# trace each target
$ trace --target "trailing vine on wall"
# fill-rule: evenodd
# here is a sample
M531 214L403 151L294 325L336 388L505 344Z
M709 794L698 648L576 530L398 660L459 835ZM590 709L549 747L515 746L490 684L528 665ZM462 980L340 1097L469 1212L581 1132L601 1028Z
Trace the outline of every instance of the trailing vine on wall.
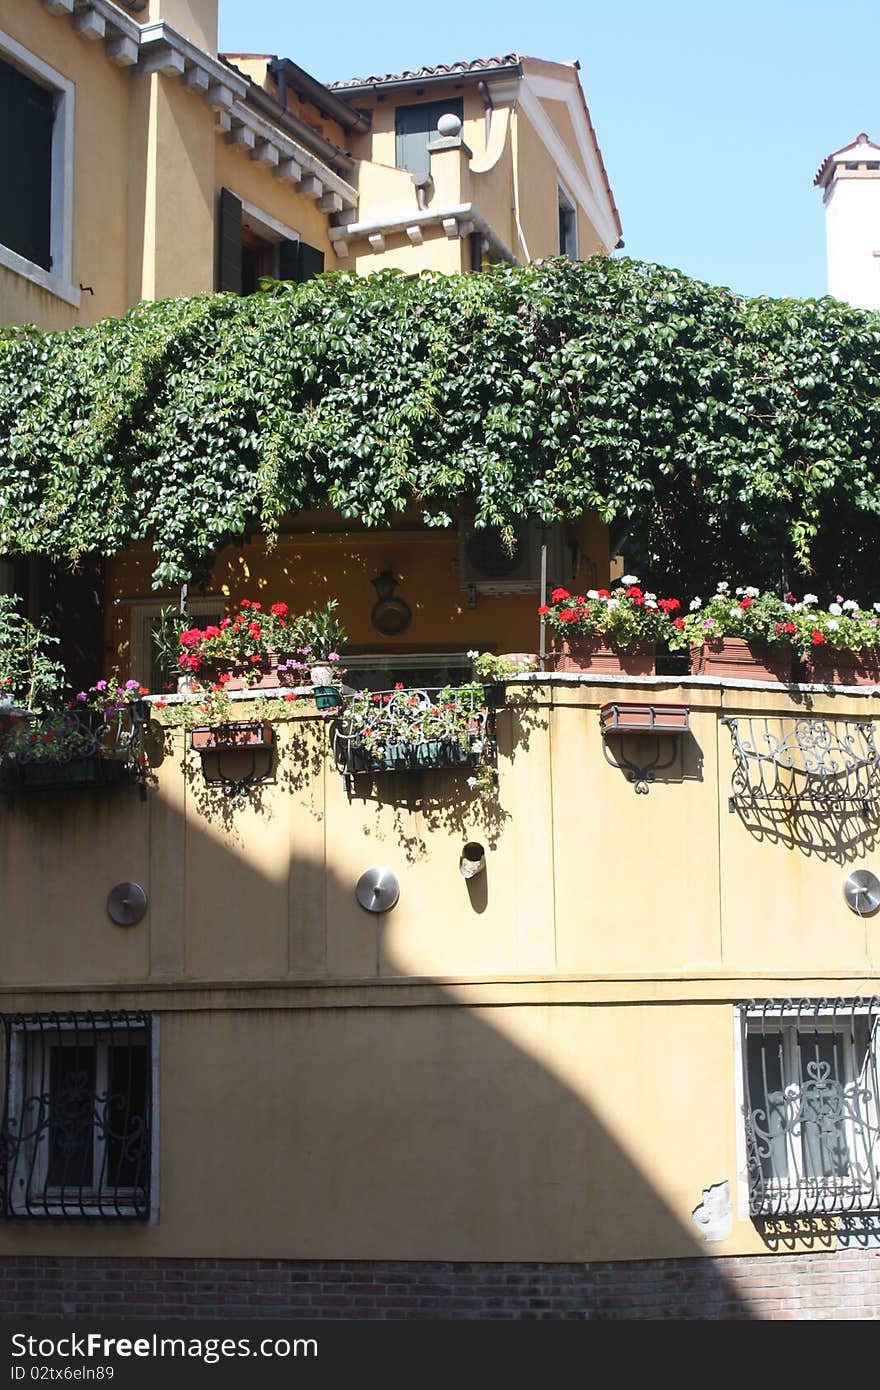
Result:
M749 300L654 264L596 258L581 264L562 259L472 275L329 274L303 285L284 284L249 298L221 295L141 304L122 318L58 334L11 328L0 336L0 553L111 554L142 538L155 547L157 586L200 575L213 550L261 531L271 535L285 513L330 505L347 521L379 526L414 504L430 525L449 525L464 504L483 522L509 528L526 513L551 521L593 510L624 531L646 574L691 587L727 572L776 586L783 568L824 578L832 586L865 587L880 537L880 317L833 301Z

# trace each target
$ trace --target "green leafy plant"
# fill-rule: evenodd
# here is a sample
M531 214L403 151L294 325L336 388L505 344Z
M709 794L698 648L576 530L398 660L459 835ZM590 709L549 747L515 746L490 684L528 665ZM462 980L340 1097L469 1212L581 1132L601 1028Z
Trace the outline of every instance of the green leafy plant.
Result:
M694 647L719 641L725 637L732 637L763 645L793 648L796 644L796 629L793 619L792 605L771 592L762 592L754 586L738 587L731 595L729 583L721 580L714 595L707 602L696 596L691 602L687 615L674 620L670 644L673 649L687 646Z
M550 628L564 637L577 636L598 638L607 645L624 648L640 642L668 641L675 631L672 625L672 615L681 608L680 600L673 598L659 598L641 587L636 576L625 576L620 586L612 592L607 589L590 590L584 595L572 595L567 589L560 587L552 591L550 604L541 604L538 611Z
M596 256L582 264L563 258L469 276L335 275L242 298L224 294L141 304L121 318L62 333L14 331L0 337L0 551L70 556L113 553L145 539L155 548L157 586L203 575L217 549L260 528L270 542L283 516L310 508L332 508L348 525L387 526L410 506L430 525L454 525L464 502L479 524L499 527L509 539L525 514L549 523L593 512L627 534L627 549L672 586L708 584L720 568L749 574L764 590L815 573L812 583L856 590L870 583L880 534L880 317L833 301L748 299L661 266Z
M502 682L536 669L538 664L532 659L513 659L509 657L488 652L479 653L472 651L468 653L473 662L474 674L482 680L490 682Z
M336 616L338 600L330 597L322 608L310 610L293 620L300 654L304 654L310 659L310 663L333 664L340 661L338 649L345 643L347 635L343 626Z
M362 691L347 700L339 722L339 735L344 746L354 744L379 765L393 766L398 755L403 763L420 761L416 750L436 745L454 753L461 760L471 756L476 760L485 750L487 716L483 686L477 681L455 686L449 685L435 692L408 688L399 682L391 692Z
M16 595L0 595L0 696L12 704L37 713L60 703L67 686L66 674L62 663L51 655L59 643L58 638L48 633L44 624L33 624L21 612L21 598Z

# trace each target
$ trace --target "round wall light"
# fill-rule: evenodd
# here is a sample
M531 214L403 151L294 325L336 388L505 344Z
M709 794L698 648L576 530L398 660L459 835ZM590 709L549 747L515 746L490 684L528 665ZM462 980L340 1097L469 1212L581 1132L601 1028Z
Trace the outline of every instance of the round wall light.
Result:
M852 911L862 917L873 914L880 906L880 879L869 870L855 870L844 881L843 889L845 900Z
M390 869L378 867L363 872L356 885L356 898L361 907L367 911L376 913L388 911L395 906L399 897L399 883L395 874Z

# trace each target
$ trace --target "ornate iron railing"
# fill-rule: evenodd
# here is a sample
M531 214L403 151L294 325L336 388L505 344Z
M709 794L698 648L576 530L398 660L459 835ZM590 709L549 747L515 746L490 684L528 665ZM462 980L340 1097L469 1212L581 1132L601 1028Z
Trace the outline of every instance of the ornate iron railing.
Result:
M149 1014L122 1012L5 1015L5 1089L2 1128L3 1204L6 1217L147 1219L150 1213L152 1084L151 1018Z
M0 730L0 772L7 784L17 789L35 789L115 782L124 776L137 775L141 772L141 734L149 719L149 708L143 700L129 702L123 709L105 715L82 713L74 709L39 716L31 714L3 721Z
M878 1108L878 1052L880 1029L880 996L865 1000L750 1001L741 1011L744 1076L744 1106L750 1210L754 1216L776 1217L875 1212L880 1208L880 1112Z
M851 806L876 809L880 804L880 760L872 722L809 717L763 716L723 717L722 722L730 729L734 764L731 802L736 806L800 802L813 808L844 809Z
M348 777L366 774L475 766L485 752L489 714L481 687L461 693L452 688L401 688L390 691L363 692L349 702L334 726L332 741L336 766Z

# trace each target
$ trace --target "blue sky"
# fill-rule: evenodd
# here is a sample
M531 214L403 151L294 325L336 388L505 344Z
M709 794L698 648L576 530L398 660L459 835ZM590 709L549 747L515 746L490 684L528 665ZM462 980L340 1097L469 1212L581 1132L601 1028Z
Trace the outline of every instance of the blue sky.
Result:
M824 155L865 131L880 141L880 85L877 78L880 29L879 0L764 0L712 5L705 0L632 0L618 7L586 0L486 0L480 5L431 4L425 11L390 0L338 0L310 9L282 0L220 0L220 50L282 53L324 81L514 51L555 60L580 59L582 81L623 223L627 254L678 267L692 275L749 294L808 297L825 293L824 212L812 178Z

